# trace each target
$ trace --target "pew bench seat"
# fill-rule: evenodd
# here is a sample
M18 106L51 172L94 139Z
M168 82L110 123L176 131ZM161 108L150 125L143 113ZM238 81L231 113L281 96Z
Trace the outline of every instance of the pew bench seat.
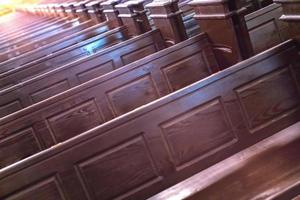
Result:
M300 148L300 122L298 122L286 128L258 143L214 165L179 183L148 199L149 200L213 200L217 199L230 200L236 199L237 200L264 199L275 200L292 199L300 194L300 158L299 154Z

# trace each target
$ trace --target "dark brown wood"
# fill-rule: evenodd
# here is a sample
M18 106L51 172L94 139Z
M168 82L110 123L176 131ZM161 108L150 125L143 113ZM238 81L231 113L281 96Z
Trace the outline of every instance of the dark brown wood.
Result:
M115 7L118 11L119 15L118 16L126 26L128 30L128 34L131 36L139 35L148 31L151 30L151 27L146 14L146 11L143 6L144 0L140 0L136 1L128 1L124 3L115 6Z
M85 22L84 22L74 26L70 26L74 23L71 22L67 24L69 24L66 28L66 29L56 33L52 35L48 35L48 37L44 37L38 40L29 43L12 50L0 54L0 62L6 61L19 55L33 50L38 48L39 47L43 46L56 41L64 37L71 35L88 28L89 27L95 25L94 21L90 20Z
M211 41L215 46L214 50L217 58L220 65L223 69L243 60L244 59L250 57L253 53L249 35L244 18L246 11L245 7L240 8L235 5L236 1L220 0L194 0L188 4L195 8L196 15L193 17L197 20L202 31L207 33Z
M87 3L90 1L88 0L84 0L86 1L81 1L74 4L75 9L76 11L76 15L80 18L84 20L84 21L92 19L91 18L89 14L88 15L88 10L86 6L86 2Z
M97 50L96 46L101 46L101 43L97 41L99 38L103 38L102 34L105 33L106 37L107 36L114 34L120 39L124 40L128 38L125 27L117 28L110 31L110 22L99 24L99 25L88 28L69 37L62 40L59 40L42 48L21 55L15 58L1 63L0 66L0 72L2 77L5 76L3 73L11 73L7 71L17 68L26 64L31 66L31 62L35 63L39 63L45 61L58 55L64 52L69 52L74 50L74 54L64 57L59 58L65 62L69 59L75 56L76 58L80 53L85 55L93 52L87 52L84 47L89 45L91 46L96 45L92 49ZM43 65L48 65L46 61ZM1 87L5 86L1 82ZM82 47L84 49L78 51ZM77 53L75 52L77 48ZM58 64L59 62L55 63Z
M76 13L76 9L74 5L74 3L69 3L62 5L65 7L65 11L70 18L78 18L78 15Z
M104 1L102 1L102 0L100 1L93 1L86 4L86 6L88 10L88 14L90 15L91 19L92 19L97 22L102 22L106 20L106 19L103 13L103 9L101 5L99 4Z
M255 53L258 53L268 49L280 43L285 41L290 38L288 25L280 20L278 19L282 14L282 7L277 4L272 4L270 5L250 14L245 16L245 19L249 33L252 45Z
M147 200L196 200L203 199L208 200L225 199L257 199L280 200L294 200L295 196L300 195L300 157L298 153L300 150L300 122L297 123L262 141L207 169L154 196Z
M65 7L61 4L57 4L55 8L56 12L58 13L59 17L67 17L67 12L66 14Z
M162 34L165 39L168 46L170 46L185 40L187 36L184 25L181 15L182 15L182 11L178 9L178 0L173 1L165 0L154 0L154 1L146 6L150 11L150 17L153 19L155 27L161 30Z
M122 26L123 24L121 20L118 16L119 13L118 10L114 7L122 1L120 0L109 0L99 4L102 6L104 10L103 12L106 16L107 20L111 22L113 26L118 27L118 26Z
M201 31L199 26L197 22L193 17L195 13L194 14L194 9L190 6L187 4L193 0L180 0L179 3L178 7L183 11L182 16L187 35L190 37L192 37L200 33Z
M299 121L300 113L299 91L300 69L298 51L293 41L289 41L283 44L231 67L157 101L151 103L65 142L58 144L47 150L4 169L0 170L0 199L38 199L42 197L50 199L70 199L74 200L93 199L144 199L198 172L254 143L283 129ZM83 119L93 124L96 115L100 116L107 111L103 107L99 107L95 100L85 94L80 96L82 102L74 101L70 111L65 105L61 107L65 111L50 113L45 119L54 136L59 136L59 132L63 126L69 129L69 134L73 134L75 130L74 123L68 127L68 121L72 119L77 120L76 125L82 125L86 123ZM135 91L139 90L143 97L151 98L157 84L151 83L149 67L143 67L139 72L131 71L137 78L108 91L102 101L109 101L117 115L121 105L127 103L128 98L140 99ZM32 140L30 147L23 143L27 151L37 151L39 146L32 145L47 133L36 134L35 131L44 130L42 120L34 127L30 127L30 118L21 123L28 126L16 133L17 139L7 133L12 130L1 127L7 135L6 144L12 144L20 137L26 135L27 141ZM169 78L173 71L174 63L174 62L164 70ZM177 56L171 56L175 59L188 52L184 50ZM198 67L200 65L193 62L190 66ZM169 51L179 46L175 46L161 52ZM59 108L53 104L51 111ZM92 81L83 86L89 88ZM94 92L99 93L103 91L99 88ZM123 67L117 72L122 74ZM9 121L8 117L0 121ZM66 100L67 96L60 96ZM24 109L29 113L31 109ZM122 101L116 101L122 97Z
M5 166L13 161L16 161L70 138L143 105L186 86L217 71L218 67L206 35L203 34L178 44L173 47L159 52L100 77L53 97L5 117L0 120L0 136L5 142L8 138L12 138L10 144L2 142L1 150L7 152L0 161L0 166ZM64 90L73 84L69 81L82 81L89 77L94 78L94 70L76 74L77 78L69 80L65 80L53 84L44 89L30 94L30 101L34 102L36 99L41 98L54 90ZM136 56L144 51L151 53L156 51L154 44L147 47L127 55L123 55L121 59L124 64L129 62ZM26 129L31 126L38 138L38 142L41 148L37 148L35 141L26 139L28 134L24 137L18 137L20 132ZM20 99L2 107L3 110L15 109L21 105ZM113 68L114 64L112 62L108 62L101 67L109 68ZM22 147L27 145L33 146L26 151ZM19 138L18 142L15 137Z
M14 34L11 36L2 40L0 44L1 44L0 49L1 52L13 49L22 45L25 45L35 40L40 39L45 35L49 34L53 34L61 31L69 27L73 24L76 23L76 20L69 21L69 23L65 21L68 18L62 18L64 19L50 21L37 27L31 29L22 34Z
M297 40L300 44L300 1L298 0L274 0L275 3L280 3L283 8L283 15L279 19L285 22L289 25L290 33L291 37L297 39Z
M12 86L17 81L27 79L27 81L20 83L22 84L15 85L0 92L0 117L1 117L21 109L19 106L9 107L8 105L15 101L19 101L23 108L27 107L38 102L62 92L72 87L74 87L87 81L112 71L132 62L143 58L164 48L164 42L159 31L155 30L136 37L113 46L113 47L101 50L97 53L84 59L69 64L59 68L55 64L49 65L45 68L43 64L39 65L32 65L25 69L15 70L14 73L1 79L2 82L6 81L8 85L8 80ZM67 87L60 86L66 81L68 82ZM65 57L68 55L64 54L59 57ZM36 77L35 74L42 74Z

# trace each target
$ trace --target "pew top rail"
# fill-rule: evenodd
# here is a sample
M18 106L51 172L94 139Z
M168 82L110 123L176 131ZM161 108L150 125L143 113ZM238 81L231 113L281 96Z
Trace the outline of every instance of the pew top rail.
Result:
M184 88L165 97L148 104L59 144L10 166L0 170L1 198L12 198L15 194L19 197L39 195L45 194L43 189L45 185L49 186L51 191L64 191L63 193L47 194L62 198L78 199L99 198L107 199L118 198L145 199L169 187L255 143L299 121L300 112L299 91L300 70L298 49L295 41L290 40L269 50ZM85 84L87 88L92 82Z

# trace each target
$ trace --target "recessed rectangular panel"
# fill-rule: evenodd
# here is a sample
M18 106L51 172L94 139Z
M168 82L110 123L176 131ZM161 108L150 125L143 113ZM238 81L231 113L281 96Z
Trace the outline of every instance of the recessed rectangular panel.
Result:
M150 75L149 75L142 77L113 90L107 93L108 97L109 100L112 105L113 108L116 115L120 115L130 111L138 107L148 103L158 98L159 96Z
M135 51L128 54L122 56L121 58L123 62L124 65L128 64L132 62L140 59L143 58L148 55L152 54L156 52L156 48L154 44L152 44L147 46L146 46Z
M222 104L219 99L217 99L196 107L166 122L161 124L162 133L168 147L170 150L172 159L175 163L177 170L187 167L204 158L211 153L222 150L226 146L231 145L237 141L233 133L232 127Z
M264 127L277 121L275 120L286 114L290 111L299 108L300 104L300 97L295 83L288 69L287 68L280 70L264 76L241 87L236 90L240 103L243 109L244 116L248 123L250 129L254 131Z
M280 33L277 27L276 22L273 18L272 20L253 29L249 31L250 37L253 47L255 53L258 53L276 45L277 44L278 44L282 41L280 37Z
M34 103L37 102L41 101L55 95L60 93L70 88L69 84L67 80L62 80L64 81L60 81L40 90L36 91L30 95L32 100Z
M13 101L3 105L0 105L0 117L4 117L5 116L21 109L22 107L21 102L18 100L14 100L16 101Z
M93 68L80 73L80 74L77 75L81 83L85 82L94 78L98 77L114 70L115 68L113 61L111 59L111 61L97 65L98 66L94 67Z
M206 77L211 74L210 73L207 66L205 61L203 58L202 52L198 53L168 66L162 69L165 76L168 82L169 88L173 91L175 91L195 82L202 79L202 78Z
M5 138L0 139L0 168L7 166L15 162L23 159L40 151L41 147L36 137L33 129L32 128L28 128L14 133L10 136Z
M63 191L56 176L54 176L41 181L33 185L27 187L14 194L9 196L3 200L66 200L65 195L64 197Z
M101 114L99 111L97 106L93 100L89 101L84 103L76 106L68 110L66 110L60 113L50 117L47 120L48 125L50 128L53 135L57 142L65 140L75 136L88 130L104 122Z
M129 193L134 193L160 180L159 178L148 148L142 136L138 136L111 148L94 156L87 160L82 162L77 165L82 182L88 193L87 195L92 199L101 199L103 200L114 199L121 196L125 196Z

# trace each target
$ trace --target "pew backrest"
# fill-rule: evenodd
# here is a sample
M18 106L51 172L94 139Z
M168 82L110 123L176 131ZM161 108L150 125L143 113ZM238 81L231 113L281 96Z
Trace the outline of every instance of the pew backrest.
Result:
M37 38L41 38L49 34L54 34L67 28L75 25L79 22L76 20L67 21L63 19L61 19L55 23L51 23L47 24L44 26L41 25L38 29L34 29L32 33L28 33L23 36L21 35L16 35L16 37L12 37L11 39L7 39L2 42L4 43L1 43L1 53L3 53L10 50L16 49L16 48L34 41Z
M159 30L151 31L105 49L95 54L58 68L52 67L53 70L28 80L20 84L15 85L0 92L0 117L4 117L6 115L41 101L54 95L76 86L94 78L98 77L139 59L141 59L164 48L165 47L164 42ZM19 106L14 105L13 107L8 106L12 102L19 102ZM29 68L25 70L30 74L33 70L38 71L35 69ZM14 73L15 76L10 78L15 79L20 77L16 77L16 73ZM51 69L50 65L47 70Z
M298 50L293 41L289 41L247 60L165 97L82 134L4 169L0 170L0 181L1 191L0 198L25 198L34 199L41 196L51 199L110 199L114 198L123 199L144 199L176 183L240 150L246 146L254 143L298 121L300 114L299 89L300 71ZM86 113L83 107L93 104L93 99L84 104L78 105L80 109L76 113ZM63 112L50 118L50 122L62 117L69 119ZM29 127L25 133L31 135L33 129Z
M170 93L209 75L218 70L218 68L211 46L206 35L203 34L146 57L143 59L130 64L105 75L92 80L19 111L0 119L0 138L3 138L3 142L0 148L5 153L0 161L0 165L3 167L15 160L16 161L50 147L55 144L62 142L83 132L143 105ZM63 82L59 82L55 88L68 86L68 80L64 80ZM87 73L81 73L80 79L89 74L89 70ZM123 56L123 61L131 57ZM36 96L43 92L37 93L33 96ZM111 67L110 62L106 66ZM35 134L38 138L33 138Z
M282 7L277 4L272 4L268 6L254 12L245 16L245 20L247 25L251 41L253 47L254 53L258 53L268 49L280 43L285 41L290 38L289 33L288 25L280 20L279 19L282 14Z
M28 44L24 45L10 51L5 52L0 54L0 62L2 62L6 60L8 60L24 53L29 52L40 47L56 41L61 38L63 38L73 34L79 31L81 31L91 26L95 25L95 23L91 20L90 20L73 27L71 27L69 28L48 36L32 42Z
M14 58L0 63L0 68L2 68L1 73L5 73L4 72L15 68L19 68L21 66L39 59L40 58L44 57L50 54L68 47L69 46L74 45L80 42L89 38L110 30L110 25L107 21L98 25L93 26L82 31L80 31L68 37L61 39L58 40L48 45L32 51L25 53Z
M18 77L22 80L13 80L8 82L4 81L2 83L2 79L8 76L27 69L33 70L31 72L31 77L36 76L36 73L34 69L39 70L36 72L41 73L40 69L46 70L51 67L57 67L85 56L91 55L99 50L105 46L112 45L118 42L128 39L127 30L124 26L110 30L106 31L106 27L102 30L100 32L104 31L104 33L95 36L87 39L76 44L65 48L61 50L59 43L56 44L60 50L53 52L43 57L40 56L48 52L46 50L41 52L37 51L33 55L29 53L29 60L33 60L31 56L36 56L41 58L36 60L27 62L22 66L16 67L18 63L23 62L21 58L11 62L9 61L2 64L0 69L1 83L1 87L4 88L17 82L21 82L29 78L28 76ZM15 63L15 65L10 65L11 63Z

